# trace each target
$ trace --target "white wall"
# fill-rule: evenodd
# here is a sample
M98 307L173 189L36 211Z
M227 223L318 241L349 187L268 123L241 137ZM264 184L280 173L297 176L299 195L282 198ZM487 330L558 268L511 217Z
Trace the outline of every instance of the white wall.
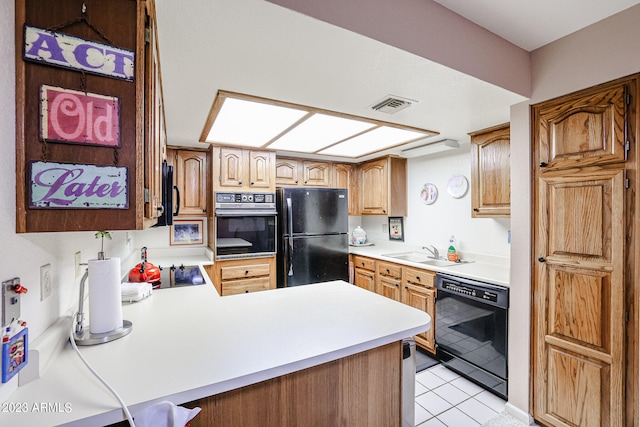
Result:
M530 126L529 105L543 101L635 73L640 72L640 56L637 52L640 45L640 4L532 52L532 88L533 96L530 102L513 106L511 110L511 161L512 203L511 212L512 234L511 269L511 314L511 321L509 339L509 369L510 379L509 402L526 412L529 407L529 334L521 333L530 329L529 315L530 295L531 260L536 255L530 253L531 240L530 236L531 200Z
M408 216L404 219L405 235L405 242L415 245L434 245L440 250L444 250L448 247L449 237L454 234L458 251L510 257L510 246L508 242L510 219L471 218L470 144L465 143L457 150L408 159ZM387 224L386 217L362 216L362 226L371 238L388 239ZM448 179L454 175L463 175L469 183L469 189L463 197L455 199L447 191ZM426 183L433 183L438 188L438 196L434 204L428 205L421 200L420 194Z

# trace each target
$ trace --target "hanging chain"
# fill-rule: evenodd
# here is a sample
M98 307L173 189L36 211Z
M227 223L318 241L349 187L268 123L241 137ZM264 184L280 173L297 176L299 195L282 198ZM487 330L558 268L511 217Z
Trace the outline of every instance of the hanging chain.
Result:
M113 150L113 156L114 166L118 166L119 156L118 152L118 148L116 147L114 147Z
M71 26L81 22L85 23L105 41L110 45L114 46L113 42L97 27L92 24L87 17L87 8L86 3L82 3L81 16L60 25L52 27L47 28L47 30L52 31L58 31L69 26Z

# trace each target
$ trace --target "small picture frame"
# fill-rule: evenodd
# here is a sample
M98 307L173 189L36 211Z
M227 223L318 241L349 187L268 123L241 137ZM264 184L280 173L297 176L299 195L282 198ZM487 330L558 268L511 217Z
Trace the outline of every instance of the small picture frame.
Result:
M403 217L388 217L389 233L389 240L404 241Z
M170 239L170 245L199 245L203 244L203 220L173 220L173 224L171 228Z

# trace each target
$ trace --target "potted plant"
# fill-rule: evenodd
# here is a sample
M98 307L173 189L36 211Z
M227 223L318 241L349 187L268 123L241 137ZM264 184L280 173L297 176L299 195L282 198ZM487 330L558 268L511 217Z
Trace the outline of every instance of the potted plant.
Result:
M100 260L104 260L105 258L104 245L104 239L106 238L110 240L112 239L109 232L107 231L97 231L99 232L95 233L95 237L96 239L100 238L101 240L101 248L99 252L98 253L98 259Z

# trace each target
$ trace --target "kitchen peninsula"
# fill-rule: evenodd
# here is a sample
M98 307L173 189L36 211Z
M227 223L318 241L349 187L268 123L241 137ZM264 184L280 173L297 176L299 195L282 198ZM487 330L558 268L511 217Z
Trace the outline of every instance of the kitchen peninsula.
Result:
M367 412L387 411L387 419L400 421L401 339L427 330L432 322L427 314L348 284L338 281L224 297L219 297L213 285L208 281L203 285L155 291L149 299L122 307L124 318L133 322L132 334L104 345L81 348L83 355L120 394L133 415L155 402L169 400L180 405L193 401L204 409L192 422L193 427L212 420L214 413L224 412L221 406L205 406L203 398L250 389L247 395L254 396L255 388L283 378L293 379L282 387L296 387L295 379L320 370L320 377L303 377L307 408L295 408L291 400L274 398L287 406L287 420L295 424L295 416L316 409L323 415L355 417L358 412L365 416L357 421L367 425ZM0 413L0 425L53 425L100 426L123 421L123 413L115 400L81 362L68 344L41 378L20 387L6 403L23 404L27 412ZM37 412L30 409L42 402L63 409L59 411ZM245 416L258 408L249 404L240 411ZM274 416L282 416L278 409L266 406ZM322 396L314 395L318 390L325 390ZM388 379L382 387L379 382Z

